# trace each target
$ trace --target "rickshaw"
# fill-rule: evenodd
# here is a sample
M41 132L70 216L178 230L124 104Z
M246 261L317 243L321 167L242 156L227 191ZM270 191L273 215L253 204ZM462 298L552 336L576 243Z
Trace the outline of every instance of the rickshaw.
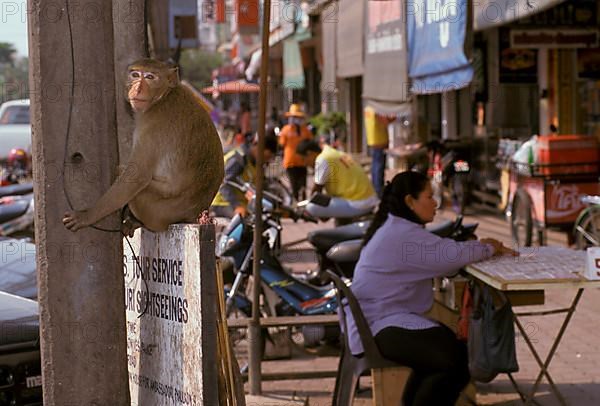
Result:
M513 241L519 247L535 245L544 246L546 242L546 229L550 228L568 232L570 245L574 242L573 229L579 215L587 207L581 198L587 195L600 195L599 170L599 164L597 159L593 161L550 164L542 164L511 162L510 168L509 201L506 214L510 224Z

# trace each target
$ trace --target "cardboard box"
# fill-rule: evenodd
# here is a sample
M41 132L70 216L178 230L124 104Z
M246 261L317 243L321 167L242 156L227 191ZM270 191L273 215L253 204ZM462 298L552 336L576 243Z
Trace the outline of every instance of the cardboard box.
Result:
M588 247L587 252L586 265L584 273L584 277L589 280L600 280L600 247Z
M537 155L536 163L540 165L540 174L546 175L561 174L574 174L597 173L599 157L598 148L598 143L597 138L583 135L552 135L548 136L539 136L536 143Z

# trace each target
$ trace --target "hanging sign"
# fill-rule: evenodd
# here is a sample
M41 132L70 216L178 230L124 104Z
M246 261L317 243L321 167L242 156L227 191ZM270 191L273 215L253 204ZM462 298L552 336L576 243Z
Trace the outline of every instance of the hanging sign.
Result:
M367 6L365 55L363 83L363 97L368 99L387 102L402 103L408 101L408 85L406 61L406 49L405 26L406 18L405 13L404 0L391 0L389 1L368 1Z
M466 31L467 0L442 0L438 1L424 0L407 0L407 24L408 46L409 76L413 81L411 89L414 94L428 94L439 93L462 88L468 86L473 77L473 70L464 53L464 43Z

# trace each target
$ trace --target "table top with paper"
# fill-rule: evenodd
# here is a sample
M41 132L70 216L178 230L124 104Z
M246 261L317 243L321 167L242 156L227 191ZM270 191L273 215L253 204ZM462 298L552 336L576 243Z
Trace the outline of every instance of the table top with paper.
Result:
M594 280L586 278L586 264L587 256L586 251L581 251L560 247L526 247L519 250L520 256L508 256L494 257L488 260L466 266L466 272L489 285L497 289L505 291L572 287L573 288L581 288L600 287L600 280Z

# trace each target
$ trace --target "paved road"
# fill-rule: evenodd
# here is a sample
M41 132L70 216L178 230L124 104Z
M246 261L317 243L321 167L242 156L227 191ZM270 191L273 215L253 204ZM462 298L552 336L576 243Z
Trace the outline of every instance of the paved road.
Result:
M550 367L550 372L569 404L574 405L600 405L600 354L596 340L597 330L600 323L600 290L586 291ZM264 392L308 396L312 406L330 405L334 379L264 382L263 387ZM295 346L293 359L281 361L264 361L263 371L320 370L336 370L338 359L334 356L316 356L307 352L300 346ZM531 317L526 320L525 327L544 358L558 330L563 315ZM478 385L478 403L488 405L502 405L521 404L513 391L507 376L502 375L489 384ZM493 214L477 214L468 212L464 222L475 221L479 223L478 236L497 238L507 244L511 243L508 225L501 216ZM518 358L521 371L514 376L525 388L531 387L538 370L535 361L527 349L523 338L517 337ZM308 243L304 243L283 254L283 260L294 272L300 272L315 266L314 257L310 252ZM291 222L284 225L284 243L302 238L309 231L321 227L333 227L331 222L318 225ZM545 309L568 305L575 291L558 289L547 294ZM370 378L362 378L361 391L354 405L371 405ZM545 380L536 399L542 405L558 405ZM549 245L566 245L566 235L550 231L548 238ZM442 212L437 215L438 220L455 218L452 213Z

